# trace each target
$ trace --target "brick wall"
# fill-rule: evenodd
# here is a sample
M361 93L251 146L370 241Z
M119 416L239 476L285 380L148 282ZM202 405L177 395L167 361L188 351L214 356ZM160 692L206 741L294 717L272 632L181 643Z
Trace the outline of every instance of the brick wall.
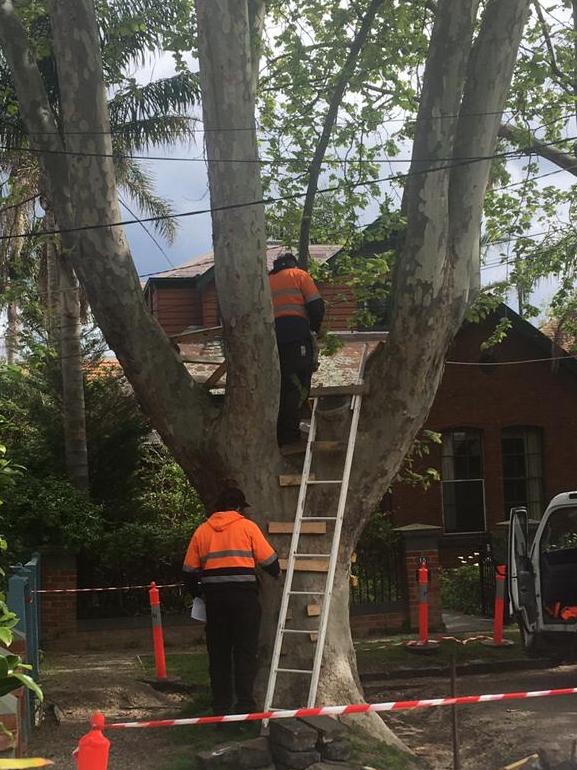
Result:
M554 367L550 362L490 368L475 366L455 366L448 363L425 427L439 432L459 428L479 429L482 433L487 529L495 532L497 523L507 517L504 498L501 445L501 433L504 428L517 426L541 428L543 433L544 500L546 504L554 495L577 487L574 458L577 454L577 375L563 366ZM398 484L393 488L392 505L394 522L399 526L416 521L443 527L441 483L433 483L428 491ZM495 317L477 325L468 324L459 332L447 360L477 362L482 354L480 346L490 335L495 323ZM497 361L521 360L547 357L547 351L514 328L505 341L492 351ZM456 556L479 550L479 538L461 535L444 535L441 545L443 563L452 566ZM425 465L440 469L440 451L437 447L424 461Z
M41 625L40 632L43 641L48 641L75 634L77 629L77 617L76 594L72 593L41 594ZM42 589L68 589L77 587L77 578L76 557L61 553L52 553L43 555L42 562Z
M351 614L350 619L351 631L354 638L364 638L372 636L378 636L393 633L398 633L407 629L409 621L407 610L404 608L394 610L376 613Z

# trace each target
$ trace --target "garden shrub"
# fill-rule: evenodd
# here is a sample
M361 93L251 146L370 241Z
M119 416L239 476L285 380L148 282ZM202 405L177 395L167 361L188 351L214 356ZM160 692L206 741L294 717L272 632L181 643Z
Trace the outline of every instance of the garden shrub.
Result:
M474 557L470 557L459 567L451 569L440 569L441 602L444 609L474 615L480 615L482 611L481 583L478 563L473 561Z

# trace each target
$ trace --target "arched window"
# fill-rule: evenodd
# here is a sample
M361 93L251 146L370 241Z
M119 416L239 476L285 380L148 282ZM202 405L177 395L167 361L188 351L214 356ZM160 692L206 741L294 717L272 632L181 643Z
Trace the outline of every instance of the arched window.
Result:
M538 519L542 516L544 508L543 471L543 437L541 428L528 426L526 427L511 427L503 429L501 438L505 513L504 518L508 518L512 507L526 506L530 518Z
M442 433L442 468L441 472L443 503L443 513L445 532L450 534L463 533L484 532L486 528L485 515L484 482L482 448L482 435L480 431L469 429L456 429Z

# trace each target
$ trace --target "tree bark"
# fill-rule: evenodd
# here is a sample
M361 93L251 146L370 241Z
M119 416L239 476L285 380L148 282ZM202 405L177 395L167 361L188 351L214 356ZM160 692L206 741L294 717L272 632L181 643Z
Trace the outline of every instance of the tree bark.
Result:
M62 414L64 431L66 468L68 476L74 485L81 490L88 491L89 485L89 477L83 369L82 364L80 304L78 281L67 258L61 253L58 260L60 300L59 329L59 350L62 380Z
M320 138L316 146L314 154L308 170L308 184L302 212L299 239L299 266L303 269L308 269L309 259L309 245L313 211L322 165L332 132L344 94L353 74L361 51L371 31L374 20L379 9L383 4L385 0L370 0L369 4L352 43L344 65L337 78L329 103L327 112L323 124Z
M20 320L17 302L13 300L8 303L7 308L6 344L6 360L8 364L12 364L16 361L19 345Z

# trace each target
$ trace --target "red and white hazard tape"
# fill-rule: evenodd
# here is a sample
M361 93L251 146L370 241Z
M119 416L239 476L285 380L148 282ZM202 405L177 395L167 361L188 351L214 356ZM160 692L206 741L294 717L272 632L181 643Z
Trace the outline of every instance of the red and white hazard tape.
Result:
M150 584L146 585L142 585L115 587L76 588L66 589L39 589L35 591L35 593L42 594L56 594L75 593L98 592L106 592L150 589ZM183 583L174 583L172 584L156 585L157 589L181 587Z
M221 723L226 722L255 721L328 715L335 716L354 714L385 712L444 706L469 705L492 702L577 694L577 688L566 688L538 691L514 692L495 694L476 695L406 701L395 701L372 704L358 704L343 706L330 706L315 708L262 712L247 714L219 716L209 716L180 719L114 723L104 725L106 729L151 728Z

